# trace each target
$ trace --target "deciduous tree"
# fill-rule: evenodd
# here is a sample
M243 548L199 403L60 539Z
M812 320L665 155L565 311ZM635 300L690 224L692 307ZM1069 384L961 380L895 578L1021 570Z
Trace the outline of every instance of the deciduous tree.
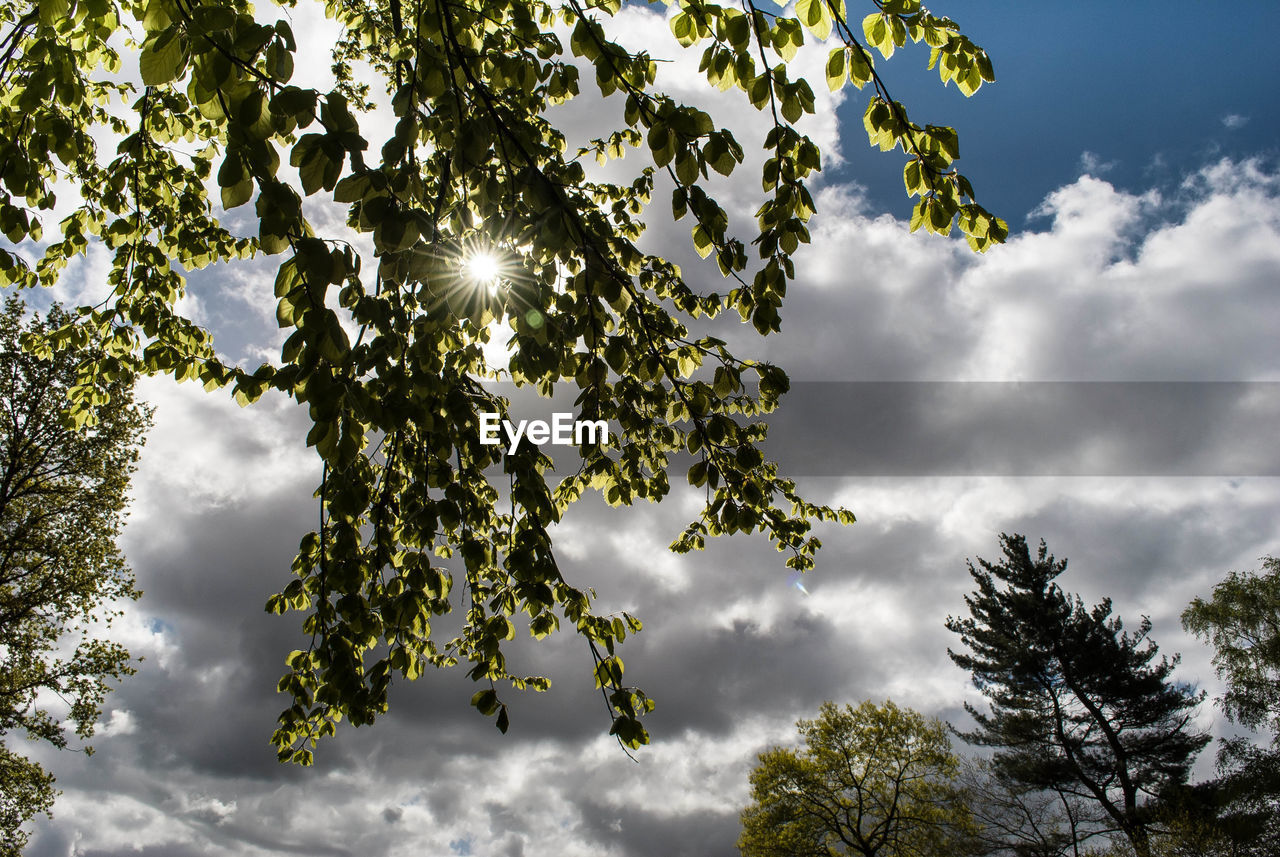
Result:
M547 679L511 673L503 649L521 625L540 638L566 622L584 637L619 740L634 746L648 739L639 719L650 700L625 683L616 644L641 626L632 616L593 613L590 587L567 579L555 559L550 527L589 489L616 506L665 497L676 461L707 502L672 547L686 552L721 534L761 532L801 571L813 565L815 519L853 520L849 512L808 503L760 452L763 422L789 384L780 368L733 354L702 326L710 316L735 312L763 335L774 331L815 204L807 184L823 164L818 147L796 125L815 105L813 87L789 65L805 41L826 40L825 86L868 90L864 124L874 146L903 151L912 230L961 231L977 251L1004 240L1007 226L976 203L970 182L954 168L960 150L954 129L916 122L890 94L879 62L915 41L928 46L930 66L967 96L994 78L989 57L951 22L911 0L875 0L861 19L841 0L799 0L790 14L773 5L680 0L668 21L679 43L699 50L709 85L738 91L763 117L762 198L750 244L734 236L710 177L735 173L746 149L713 115L675 100L656 85L660 46L624 47L617 34L621 0L323 0L323 9L340 27L330 92L293 80L316 56L302 57L290 22L244 0L7 0L0 7L1 226L12 243L41 241L40 212L52 208L64 176L83 197L33 262L34 244L0 252L2 280L27 286L58 281L69 260L98 245L111 253L110 298L53 337L63 346L99 345L71 394L77 420L104 385L145 372L231 389L244 405L273 390L307 404L312 424L305 441L323 458L320 526L302 539L291 582L268 604L272 612L300 611L311 645L290 655L280 689L292 698L274 737L281 759L310 762L312 745L343 719L365 725L386 709L393 676L415 679L428 667L465 663L480 688L472 703L507 729L501 686L546 688ZM278 323L287 333L279 359L255 369L225 364L209 336L178 308L190 271L251 256L272 257ZM500 377L549 395L557 385L575 390L580 418L610 421L609 441L579 445L567 478L551 480L552 459L530 442L511 452L478 442L480 413L508 414L508 404L484 381ZM695 287L669 259L641 250L642 213L657 192L689 226L693 247L728 279L725 288ZM606 125L580 150L549 119L551 108L577 96L584 71L600 94ZM615 160L637 149L633 180L606 181L584 164ZM460 634L440 641L431 622L457 606L466 613ZM377 110L392 134L370 142L366 111ZM492 366L483 346L505 337L509 356ZM347 226L333 225L333 202L347 210Z
M965 704L978 727L962 736L973 743L999 748L993 758L998 769L1014 780L1036 787L1054 789L1094 802L1112 827L1126 837L1140 857L1149 855L1150 821L1146 804L1164 789L1185 782L1193 760L1210 738L1196 730L1190 721L1203 695L1170 678L1179 658L1157 658L1157 646L1148 637L1150 622L1145 617L1134 633L1126 632L1107 598L1090 609L1054 582L1066 567L1066 560L1056 561L1042 541L1034 559L1022 535L1001 535L1002 561L968 566L978 590L966 598L970 617L948 617L947 628L958 634L970 653L947 652L955 663L972 673L974 683L990 701L988 712Z
M1280 558L1265 557L1261 572L1232 572L1215 587L1209 600L1196 598L1182 614L1183 627L1212 644L1217 673L1226 683L1226 692L1216 701L1232 721L1255 730L1271 732L1270 746L1257 746L1245 736L1223 740L1218 758L1222 779L1216 784L1222 823L1258 853L1267 853L1280 846L1280 626Z
M1280 558L1265 557L1261 573L1232 572L1215 587L1208 601L1197 597L1181 615L1184 627L1213 646L1215 668L1228 687L1218 702L1231 720L1252 729L1268 729L1273 735L1273 744L1280 746Z
M21 301L11 297L0 316L0 738L21 735L61 748L68 747L67 722L81 739L91 737L109 682L133 671L126 648L93 635L113 615L112 601L139 595L115 541L123 521L128 486L150 413L133 402L131 385L117 381L103 392L110 397L91 402L94 426L78 429L65 424L68 390L76 383L78 358L60 351L43 360L24 352L19 344L23 313ZM48 810L54 800L53 776L10 746L0 746L0 854L18 854L25 839L18 827L33 814ZM68 321L56 307L45 318L32 321L26 333L41 334Z
M816 720L800 720L797 725L806 742L803 749L774 748L762 754L751 776L752 802L742 814L743 830L738 846L745 857L828 857L832 855L861 855L865 857L925 857L968 854L974 832L970 811L955 783L960 764L951 749L945 725L887 701L881 706L869 701L855 707L824 703Z

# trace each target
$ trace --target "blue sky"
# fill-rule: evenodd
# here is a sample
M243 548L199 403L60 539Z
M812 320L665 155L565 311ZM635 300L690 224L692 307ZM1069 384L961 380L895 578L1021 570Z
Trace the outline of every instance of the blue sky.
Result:
M970 99L940 86L917 49L880 66L915 120L959 128L964 170L984 203L1015 227L1009 244L977 258L957 240L907 232L900 156L869 149L860 120L866 93L832 97L817 76L818 112L805 129L846 161L823 174L811 245L799 255L780 334L762 342L737 322L716 322L740 355L775 360L808 389L783 402L790 424L824 428L828 450L845 441L840 414L868 410L852 381L1241 381L1255 386L1213 387L1214 412L1168 427L1156 449L1093 414L995 420L969 402L875 441L910 473L886 475L836 459L801 473L810 499L846 504L860 522L820 532L826 546L802 593L764 540L736 537L679 558L665 548L699 506L695 492L676 491L662 506L614 510L589 497L554 531L563 569L599 592L602 606L637 613L647 628L624 644L628 675L659 701L648 725L655 739L634 764L610 742L581 648L571 639L517 640L510 657L553 678L552 692L513 699L511 733L501 736L466 704L474 688L460 674L433 674L393 692L392 712L372 729L341 729L308 771L277 765L267 740L282 702L273 691L299 623L263 612L264 599L285 584L299 537L313 525L317 465L299 409L274 400L243 411L227 398L154 378L139 389L158 409L134 488L134 509L123 543L144 592L112 631L146 661L108 700L93 757L32 748L64 790L53 819L37 822L30 857L275 857L287 854L524 857L732 857L750 768L761 749L794 740L794 722L826 701L888 698L965 727L962 703L980 696L946 657L945 616L963 611L966 557L995 558L999 532L1020 532L1072 561L1062 585L1093 603L1109 595L1130 627L1146 614L1163 653L1183 652L1178 678L1218 693L1207 650L1180 630L1179 612L1229 571L1249 569L1280 546L1280 466L1266 429L1280 417L1274 393L1280 371L1280 172L1277 168L1280 4L937 2L992 55L998 80ZM252 365L279 351L269 264L260 261L199 275L189 307L224 350ZM761 121L737 93L711 93L654 13L631 7L618 23L619 36L671 60L660 71L673 94L712 109L747 143ZM723 290L723 281L689 249L688 223L670 223L656 198L647 238L678 261L697 288ZM56 296L93 296L106 268L101 253L71 267ZM557 116L580 138L598 131L599 99L587 93ZM718 185L734 218L747 219L759 202L755 176ZM302 46L323 51L333 31L304 3L292 12ZM984 465L1008 448L1032 461L1041 449L1056 463L1028 472ZM1220 736L1231 729L1207 702L1196 723ZM826 55L820 46L800 59L816 72ZM298 62L299 73L323 75L325 62Z
M960 133L962 159L958 166L972 181L982 203L1020 229L1048 192L1080 175L1082 153L1091 152L1105 169L1093 170L1120 188L1139 191L1175 185L1183 175L1216 158L1264 157L1274 163L1280 138L1280 111L1276 111L1280 58L1274 48L1274 34L1280 30L1280 5L1256 0L1225 6L1201 2L1019 2L1015 0L973 0L932 7L936 13L950 15L993 59L997 81L967 100L952 86L941 90L935 73L924 71L928 49L920 45L883 65L895 97L907 105L915 122L953 125ZM852 144L844 149L849 164L833 172L833 180L854 180L868 187L874 205L904 217L899 175L871 150ZM853 96L840 111L843 123L859 123L865 100Z

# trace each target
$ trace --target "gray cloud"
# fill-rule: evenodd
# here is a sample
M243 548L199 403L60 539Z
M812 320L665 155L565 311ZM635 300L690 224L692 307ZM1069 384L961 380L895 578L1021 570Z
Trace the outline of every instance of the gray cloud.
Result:
M700 556L674 557L665 546L697 509L696 493L678 489L664 505L614 511L593 497L576 506L554 533L571 580L596 587L602 609L634 611L647 627L622 647L629 677L659 701L649 721L655 742L633 764L607 737L608 717L589 679L589 655L569 631L543 643L518 639L509 656L518 668L553 677L550 693L509 696L514 722L505 737L466 704L474 686L455 670L393 687L392 711L372 729L345 729L319 749L314 770L280 766L267 742L282 699L273 692L285 653L298 644L298 616L272 617L261 606L285 581L298 538L313 524L316 463L296 407L271 401L246 411L194 389L149 382L143 389L161 408L140 474L126 548L146 595L117 624L117 634L147 660L108 702L132 728L100 735L95 756L42 755L64 791L53 820L37 823L32 855L235 855L319 854L732 855L748 772L758 751L794 739L793 720L813 713L820 701L888 698L960 722L962 701L980 698L943 654L955 642L941 623L964 608L966 557L995 557L999 531L1020 531L1072 560L1064 585L1093 601L1110 594L1128 621L1150 614L1163 651L1187 653L1180 675L1215 688L1206 652L1180 632L1177 612L1223 573L1280 550L1274 530L1280 487L1275 478L1194 478L1176 473L1271 473L1260 465L1235 472L1200 465L1233 451L1230 429L1274 421L1240 396L1171 420L1152 470L1078 469L1091 444L1117 442L1103 463L1141 460L1132 430L1103 436L1094 413L1073 422L1068 396L1017 431L971 403L942 415L926 401L895 404L900 419L874 441L848 422L865 420L867 389L849 386L848 410L833 409L830 394L793 392L780 419L779 457L823 450L826 467L795 461L812 498L848 504L860 517L853 528L823 527L820 566L795 588L779 554L760 537L720 540ZM851 188L827 187L784 312L783 333L761 342L733 318L709 326L748 355L777 361L800 383L1132 381L1275 382L1280 352L1271 321L1280 315L1280 201L1277 180L1255 165L1223 162L1192 178L1177 200L1127 194L1089 177L1055 191L1043 205L1043 226L978 259L948 239L908 234L902 222L867 211ZM271 345L270 310L238 285L220 298L212 280L197 286L206 319L219 328L251 306L259 326L232 332L226 348L236 355ZM646 240L675 254L708 290L724 286L686 251L688 225L654 222ZM1034 460L1045 447L1056 450L1057 470L972 469L966 461ZM941 454L890 478L871 465ZM819 441L785 437L786 426L823 428ZM741 218L740 186L725 183L726 201ZM592 117L586 99L570 117L579 129ZM835 122L814 131L837 143ZM1123 479L1053 474L1128 473ZM907 420L920 407L931 420Z

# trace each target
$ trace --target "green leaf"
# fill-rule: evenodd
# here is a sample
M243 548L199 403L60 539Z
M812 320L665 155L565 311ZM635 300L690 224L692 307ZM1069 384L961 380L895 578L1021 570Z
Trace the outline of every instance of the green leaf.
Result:
M496 691L492 689L485 689L477 692L471 697L471 705L479 710L481 714L488 716L494 714L498 709L499 704Z
M791 93L787 93L782 97L781 110L784 118L789 122L793 123L799 120L803 113L803 107L801 102L798 97Z
M197 6L191 10L192 23L199 31L210 33L228 30L235 25L237 17L233 9L222 5L209 4Z
M143 83L149 86L159 86L177 79L185 67L187 60L187 48L184 35L177 25L171 25L163 31L147 39L139 58L139 68Z
M868 56L861 48L849 48L848 76L851 82L860 89L873 78L873 69Z
M910 196L914 196L922 192L924 185L923 174L920 159L912 159L904 168L904 182L907 192Z
M255 184L252 178L245 176L233 185L221 188L221 202L224 209L229 210L239 206L251 200L255 189Z
M890 24L884 14L872 13L863 19L863 31L868 44L878 49L887 60L894 54L895 44Z
M680 12L671 19L670 26L673 34L682 46L687 47L693 44L698 40L695 26L691 17L686 12Z
M941 202L935 199L929 201L927 208L928 227L932 231L942 234L949 233L952 223L952 216Z
M842 88L849 78L847 60L849 48L841 47L834 49L830 52L826 66L826 77L828 86L831 91L836 91Z
M829 36L832 28L832 17L827 5L827 0L797 0L795 9L798 18L817 39L824 40Z
M70 0L39 0L39 19L44 26L53 27L66 20L70 13L72 6Z
M910 221L909 228L911 232L916 232L919 228L925 224L926 220L927 206L928 208L927 200L923 199L913 207L913 212Z
M703 258L707 258L714 249L714 242L704 226L700 224L692 230L692 236L695 249L698 254Z

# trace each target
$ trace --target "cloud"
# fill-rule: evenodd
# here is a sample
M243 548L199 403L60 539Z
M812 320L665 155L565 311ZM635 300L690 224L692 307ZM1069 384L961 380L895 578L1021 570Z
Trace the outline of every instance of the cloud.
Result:
M1111 171L1117 166L1118 162L1114 161L1104 161L1100 156L1093 152L1086 150L1081 155L1079 161L1080 168L1085 174L1094 175L1104 174Z
M953 240L906 232L900 220L867 212L859 196L835 185L820 193L813 245L804 249L797 263L797 279L783 312L783 335L760 342L730 318L717 329L744 353L777 362L799 381L1280 381L1280 341L1270 334L1268 320L1280 314L1280 293L1273 286L1280 274L1280 183L1255 162L1219 161L1194 174L1175 193L1129 193L1088 175L1050 193L1039 208L1048 226L1015 234L1007 244L977 258Z
M1249 123L1251 117L1234 113L1223 116L1221 120L1224 127L1232 131L1241 129Z
M647 628L623 646L628 678L652 693L659 705L648 722L656 742L631 762L607 736L608 715L590 680L590 654L570 630L540 644L518 639L509 652L514 667L552 677L548 694L511 695L512 730L504 737L466 704L475 686L456 670L392 688L392 711L372 729L344 729L320 747L315 769L279 766L267 741L283 700L274 691L284 655L300 641L298 616L267 616L262 602L285 583L298 538L314 525L318 459L301 445L306 416L289 402L269 400L245 411L193 387L146 381L141 392L160 409L135 482L134 512L123 543L145 594L112 628L145 662L111 697L93 757L44 753L64 792L54 819L37 822L32 855L407 854L732 855L750 768L761 749L795 740L793 723L829 698L840 702L888 698L961 723L963 702L981 698L944 654L955 643L942 622L965 608L965 559L997 554L996 533L1019 531L1072 561L1063 585L1092 602L1110 594L1126 619L1150 615L1163 652L1187 652L1178 675L1216 690L1206 652L1182 634L1177 614L1230 568L1251 568L1262 554L1280 552L1275 533L1280 484L1275 478L916 475L802 478L812 500L847 504L860 518L852 528L820 527L825 549L802 594L789 584L782 557L759 536L716 541L700 556L673 557L664 548L698 506L698 493L678 488L662 506L614 511L594 497L575 507L555 532L569 579L596 588L602 609L635 611ZM1280 181L1254 162L1220 161L1171 192L1130 193L1100 178L1106 166L1085 157L1086 175L1046 195L1035 229L978 258L954 240L907 232L904 222L875 212L847 185L822 188L812 244L799 255L780 334L762 342L732 317L709 326L746 356L777 361L799 382L897 381L1279 381L1280 347L1271 322L1280 312ZM230 332L229 354L268 350L278 333L248 274L220 294L211 279L195 290L219 335L250 308L251 329ZM1000 450L1006 436L980 414L939 424L967 436L960 449ZM703 98L694 55L675 54L662 72L681 96ZM835 443L849 442L820 397L797 401L793 417L824 428ZM688 226L655 218L645 240L687 258ZM823 92L812 130L828 152L839 147L835 98ZM662 19L631 6L622 14L630 35L652 43L666 30ZM723 182L724 201L748 226L754 182ZM745 138L759 122L752 108L734 101L728 123ZM597 104L585 98L562 115L582 133ZM935 427L901 433L891 454L908 455ZM707 290L724 286L716 273L690 259L685 269ZM1096 437L1057 453L1070 460Z

